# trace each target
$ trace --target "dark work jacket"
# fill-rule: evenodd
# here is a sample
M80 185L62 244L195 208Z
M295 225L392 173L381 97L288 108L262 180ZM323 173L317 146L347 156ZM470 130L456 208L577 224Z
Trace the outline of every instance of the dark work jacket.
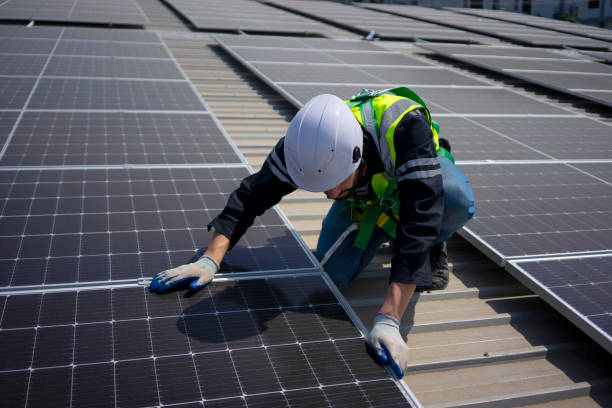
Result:
M431 284L431 270L428 251L438 237L443 210L443 198L442 175L437 175L432 177L402 180L398 185L400 201L399 218L390 281L415 284L419 286ZM223 211L207 227L213 228L230 240L230 247L234 246L253 223L256 216L260 215L280 201L283 196L294 191L297 187L292 181L286 169L284 157L284 138L281 138L267 158L260 171L243 179L239 187L231 194ZM396 169L408 161L420 158L437 158L434 141L426 117L419 109L405 115L399 122L394 135L394 143L396 151ZM364 134L363 170L356 189L360 197L375 197L370 185L371 175L384 171L384 167L370 135ZM427 168L440 168L439 165Z

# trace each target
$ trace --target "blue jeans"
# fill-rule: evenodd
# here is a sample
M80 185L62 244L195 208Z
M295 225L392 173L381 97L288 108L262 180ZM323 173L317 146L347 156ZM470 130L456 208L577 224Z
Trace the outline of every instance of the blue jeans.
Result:
M443 176L444 204L444 210L439 237L435 244L443 242L451 237L453 233L465 225L474 215L476 211L476 205L469 181L461 170L445 157L439 157ZM375 228L365 250L358 249L352 245L357 234L356 230L350 233L324 265L326 271L341 291L345 291L371 261L382 244L390 239L380 228ZM337 201L333 204L323 221L315 256L321 261L340 236L352 225L351 214L348 202Z

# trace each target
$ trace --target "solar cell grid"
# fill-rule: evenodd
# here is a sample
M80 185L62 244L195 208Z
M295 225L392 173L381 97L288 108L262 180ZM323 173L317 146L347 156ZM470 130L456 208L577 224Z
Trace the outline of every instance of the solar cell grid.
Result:
M612 183L612 163L608 162L606 163L586 163L574 164L574 167L586 172L599 178L609 183Z
M123 59L113 58L97 58L70 56L55 56L50 59L43 75L48 76L83 77L121 78L164 79L184 79L173 60L148 60L124 58Z
M123 57L146 58L170 58L169 54L162 44L148 43L117 42L111 41L91 41L69 40L61 39L53 55L71 55L94 56Z
M477 15L484 17L498 19L504 21L514 22L529 26L544 28L561 32L569 33L592 38L600 39L606 41L612 41L612 35L608 30L584 24L577 24L561 20L546 18L538 16L502 10L483 9L479 10L474 9L470 10L464 10L464 12Z
M123 2L107 0L104 5L85 0L72 1L60 0L45 1L37 0L9 0L0 5L0 14L4 20L28 20L70 23L70 22L87 23L119 24L141 26L150 22L137 3L131 0Z
M42 78L39 83L28 106L29 109L53 109L86 110L106 109L115 110L122 109L126 110L167 111L202 111L206 109L187 81L185 82L120 80L112 79Z
M508 118L493 117L489 118L474 118L475 121L512 138L548 156L558 160L571 160L583 159L606 160L612 157L612 143L609 136L612 130L611 126L604 123L583 117L563 118L546 117L540 118Z
M34 27L28 27L20 25L0 25L0 38L14 38L50 39L54 40L58 38L64 28L60 27L42 27L38 26Z
M52 50L56 42L56 39L41 39L19 38L13 38L0 41L0 53L32 54L49 54ZM4 60L6 57L2 56Z
M612 250L611 228L612 220L612 195L610 186L568 165L553 163L549 164L529 164L463 165L462 169L470 179L479 208L478 213L463 234L480 248L484 245L496 252L490 256L501 263L503 258L543 255L553 255Z
M543 297L580 327L588 333L610 352L612 348L612 277L610 273L612 266L612 256L607 255L579 258L546 259L530 261L514 262L512 271L520 274L522 280L531 288Z
M443 41L448 40L466 42L486 42L487 38L480 35L471 33L458 29L445 27L408 18L391 15L350 5L331 2L318 2L294 0L288 1L268 0L267 3L276 5L285 9L293 10L297 12L362 34L366 34L373 30L383 39L400 39L413 41L419 39L434 41Z
M0 151L1 151L17 119L19 114L16 112L12 112L0 111Z
M241 163L240 159L228 141L208 114L91 113L39 112L26 112L15 131L12 139L0 161L0 165L23 166L37 166L144 164L164 164ZM11 130L7 127L6 135Z
M364 351L362 336L320 275L214 282L193 296L186 298L174 293L160 296L140 287L132 287L24 295L0 296L0 304L5 304L0 323L0 341L3 359L0 363L0 382L13 381L11 397L18 404L32 406L45 401L76 403L114 401L123 406L202 402L207 406L227 406L228 402L251 406L281 402L287 407L328 402L340 407L347 397L356 403L370 402L372 406L412 406L384 369L376 365ZM43 390L50 385L53 392L46 396Z
M450 58L488 69L558 91L563 92L608 106L612 106L612 69L606 65L594 62L563 61L523 60L519 60L508 57L488 58L470 55L471 46L455 47L449 52L448 48L443 47L439 48L435 44L422 46L423 47Z
M22 109L32 90L36 82L36 78L20 77L0 77L0 107L3 109Z
M0 172L0 263L6 272L0 278L0 286L14 286L114 280L139 278L187 262L197 248L207 245L210 238L205 227L222 209L229 194L248 173L246 168L144 168L129 169L4 170ZM223 272L271 271L314 267L312 261L275 210L270 210L261 217L225 259Z
M286 11L255 2L242 0L235 0L231 2L220 2L212 0L203 0L199 1L189 0L167 0L168 4L191 22L196 28L205 30L232 31L242 30L247 31L277 33L292 33L309 35L313 33L324 34L335 34L338 30L320 23Z

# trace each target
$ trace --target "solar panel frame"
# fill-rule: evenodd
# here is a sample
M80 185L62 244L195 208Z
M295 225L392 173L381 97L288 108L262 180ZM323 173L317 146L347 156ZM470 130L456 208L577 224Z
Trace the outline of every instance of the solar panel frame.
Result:
M612 279L607 269L607 275L599 275L597 281L589 280L588 272L597 272L597 263L602 263L609 268L612 263L612 253L604 253L599 255L574 257L533 259L520 261L510 261L506 268L515 278L545 300L549 304L597 342L612 354L612 311L609 307L611 298ZM559 278L563 272L570 272L557 281L549 281ZM574 282L567 282L567 276L574 277ZM588 304L584 302L588 298ZM606 287L600 288L601 284Z
M261 402L258 394L265 393L268 399L277 397L290 407L316 398L337 403L346 401L345 392L362 397L375 406L421 406L406 384L393 378L366 355L363 345L365 328L342 296L323 272L295 275L264 276L257 278L217 279L194 296L186 298L173 293L161 296L133 284L102 288L89 287L27 293L13 292L0 295L1 317L0 342L12 351L10 358L4 359L0 370L14 382L13 391L25 380L19 373L28 372L30 401L34 403L42 397L40 381L54 383L54 391L45 397L45 401L76 401L86 402L106 398L98 391L88 396L87 390L100 389L101 384L112 385L114 399L124 405L129 401L145 404L203 402L213 407L216 401L226 407L229 400L243 406L244 401ZM26 395L16 391L10 395L18 401ZM203 372L215 371L213 383ZM299 368L301 375L292 375ZM45 372L54 375L40 377Z

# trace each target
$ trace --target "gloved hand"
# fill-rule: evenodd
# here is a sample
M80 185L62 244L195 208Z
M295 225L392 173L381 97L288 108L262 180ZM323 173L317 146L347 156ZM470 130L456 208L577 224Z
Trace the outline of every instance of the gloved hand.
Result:
M200 289L213 280L214 276L220 268L215 260L208 256L201 256L196 262L182 265L172 269L166 270L156 274L153 278L150 285L151 291L155 291L160 294L177 285L185 282L192 281L188 290L195 291Z
M396 375L400 378L402 378L407 367L408 363L408 347L399 330L399 321L395 318L386 314L378 313L375 318L373 327L366 339L371 352L381 364L389 364Z

